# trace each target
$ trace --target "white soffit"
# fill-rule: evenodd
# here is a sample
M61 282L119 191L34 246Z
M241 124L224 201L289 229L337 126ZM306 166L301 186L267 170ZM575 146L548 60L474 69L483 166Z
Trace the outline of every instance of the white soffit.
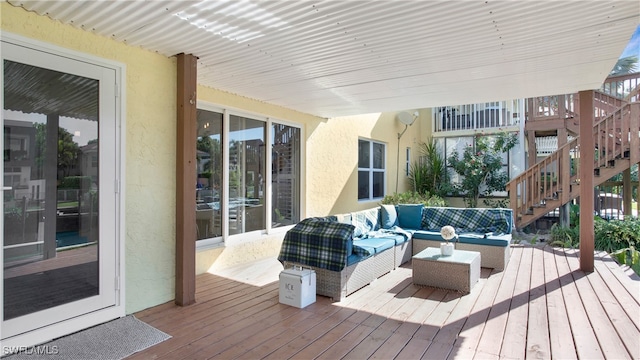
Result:
M639 0L621 1L247 1L29 1L8 0L12 4L112 39L170 56L180 53L195 54L198 58L198 82L203 85L323 117L401 110L575 92L599 87L617 60L640 21L640 4Z

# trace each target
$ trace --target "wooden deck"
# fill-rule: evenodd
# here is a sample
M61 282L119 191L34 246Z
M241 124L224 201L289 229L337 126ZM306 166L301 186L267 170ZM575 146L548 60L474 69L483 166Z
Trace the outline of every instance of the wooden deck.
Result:
M577 251L547 247L515 246L507 269L501 273L482 268L481 279L468 295L426 287L412 285L410 264L391 272L338 303L333 303L327 298L318 295L317 302L301 310L278 303L278 281L260 287L216 275L206 274L197 277L197 304L182 308L168 303L134 314L140 319L174 337L129 358L134 359L219 359L288 359L360 359L369 358L392 359L523 359L527 358L640 359L640 279L628 269L619 266L605 254L596 253L595 272L587 274L580 271ZM264 276L263 268L256 272Z

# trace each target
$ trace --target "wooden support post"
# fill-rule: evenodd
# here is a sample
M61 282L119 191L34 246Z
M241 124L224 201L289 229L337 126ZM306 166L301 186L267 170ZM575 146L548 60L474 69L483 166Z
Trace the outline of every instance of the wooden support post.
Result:
M570 193L570 185L571 161L568 148L563 150L559 163L558 176L561 180L560 187L563 190L559 197L562 201L563 204L559 207L559 222L561 226L568 227L570 226L570 204L568 201ZM568 134L564 123L562 128L558 129L557 134L557 144L559 150L561 148L567 144L567 136ZM564 96L561 96L562 104L564 104ZM560 108L564 109L564 105Z
M593 129L594 125L594 91L579 91L580 109L579 107L580 121L579 129L580 131L579 143L580 149L580 168L579 172L580 184L580 265L580 269L585 272L593 272L594 268L594 217L593 213L594 209L594 167L595 155Z
M195 56L188 54L178 54L177 59L177 138L176 161L176 257L175 280L175 303L181 307L195 303L195 252L196 230L196 184L197 180L196 167L196 151L197 123L196 114L197 60Z
M626 218L632 216L632 195L631 174L631 170L630 168L623 171L623 191L622 189L623 195L623 212Z
M536 164L537 162L537 148L535 140L535 131L531 130L530 129L527 133L528 149L528 163L529 161L528 167L530 167Z

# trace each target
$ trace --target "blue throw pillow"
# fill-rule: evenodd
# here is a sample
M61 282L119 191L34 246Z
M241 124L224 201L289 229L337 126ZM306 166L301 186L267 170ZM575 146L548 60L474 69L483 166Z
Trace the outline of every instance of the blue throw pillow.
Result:
M398 225L398 219L396 210L395 205L381 205L380 211L381 219L381 227L385 229L389 229L393 227Z
M396 207L397 209L398 224L401 228L410 229L421 229L422 217L423 204L401 204Z

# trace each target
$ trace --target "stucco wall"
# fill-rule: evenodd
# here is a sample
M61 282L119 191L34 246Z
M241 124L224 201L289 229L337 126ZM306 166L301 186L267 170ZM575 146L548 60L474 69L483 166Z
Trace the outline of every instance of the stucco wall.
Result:
M310 127L307 139L307 151L306 155L307 173L306 181L307 187L307 216L318 216L348 212L372 207L378 205L379 201L360 202L357 198L357 182L358 140L362 138L385 143L387 151L386 165L387 173L386 194L393 194L396 190L396 174L398 174L398 192L402 192L410 188L405 173L405 149L411 146L411 159L417 159L418 144L424 136L422 132L427 120L423 111L419 111L419 116L401 137L399 145L400 153L399 161L397 161L398 147L398 135L406 127L396 120L396 113L378 113L334 118L313 124ZM413 115L414 110L406 110Z
M2 30L77 51L126 64L126 156L125 209L126 225L125 252L126 312L130 313L174 298L175 228L175 143L176 111L175 106L176 68L175 59L166 57L89 33L2 2L1 7Z

